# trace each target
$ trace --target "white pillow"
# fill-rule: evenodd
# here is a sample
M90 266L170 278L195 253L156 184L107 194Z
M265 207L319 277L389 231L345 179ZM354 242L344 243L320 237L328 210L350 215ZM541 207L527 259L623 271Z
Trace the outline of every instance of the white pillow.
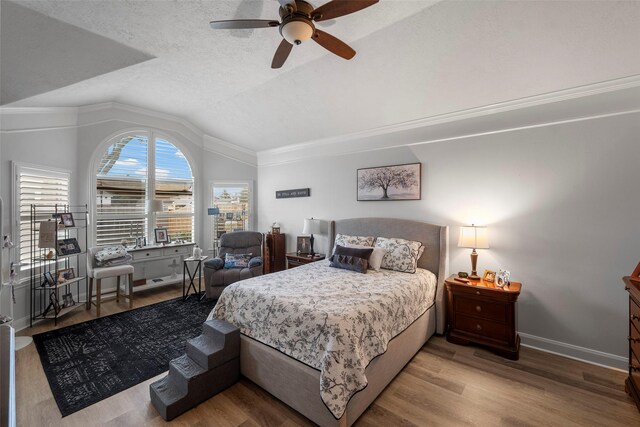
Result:
M381 268L410 273L415 273L417 266L417 262L419 258L424 250L421 242L413 241L397 238L390 238L378 237L375 243L375 247L383 248L386 252L382 260Z
M374 269L375 271L379 271L381 267L382 260L386 252L383 248L379 247L374 247L372 253L369 258L368 263L370 268ZM370 249L370 246L359 245L347 243L346 247L362 249Z
M361 245L368 247L373 247L374 243L375 237L371 236L355 236L345 235L338 233L335 238L335 243L333 248L332 253L335 252L335 247L338 245L345 247L349 244Z

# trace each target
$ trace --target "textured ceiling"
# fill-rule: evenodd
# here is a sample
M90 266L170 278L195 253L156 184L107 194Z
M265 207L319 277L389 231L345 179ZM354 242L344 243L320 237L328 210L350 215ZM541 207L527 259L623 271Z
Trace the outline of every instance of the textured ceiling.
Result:
M100 35L156 58L9 104L13 106L77 106L109 101L116 101L184 117L210 135L256 151L345 134L640 73L640 58L636 50L640 34L640 2L553 2L425 1L385 0L358 13L331 21L322 28L345 41L359 52L352 61L344 61L311 42L295 48L282 70L272 70L269 63L281 39L277 29L237 30L210 30L209 20L244 18L276 19L278 4L275 0L258 1L62 0L45 2L27 0L16 3L50 17Z

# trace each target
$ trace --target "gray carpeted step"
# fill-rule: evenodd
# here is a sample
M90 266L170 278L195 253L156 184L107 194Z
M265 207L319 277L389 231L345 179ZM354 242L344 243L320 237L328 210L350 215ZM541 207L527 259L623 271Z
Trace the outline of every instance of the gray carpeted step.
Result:
M187 341L186 350L187 355L205 369L209 369L214 368L238 356L240 345L240 332L237 327L225 321L219 320L211 320L203 323L203 331L202 335Z
M150 384L150 392L151 402L156 409L165 420L169 420L189 409L186 399L187 393L180 391L175 385L174 386L167 375L163 378Z
M151 384L150 389L151 401L163 418L168 421L174 418L232 385L238 381L240 368L239 351L240 338L239 329L227 322L217 320L205 322L203 326L203 334L187 343L187 354L170 361L169 374L162 379Z
M199 365L185 354L171 361L169 367L169 372L168 376L170 377L173 384L182 392L186 394L189 389L189 383L195 378L207 371Z

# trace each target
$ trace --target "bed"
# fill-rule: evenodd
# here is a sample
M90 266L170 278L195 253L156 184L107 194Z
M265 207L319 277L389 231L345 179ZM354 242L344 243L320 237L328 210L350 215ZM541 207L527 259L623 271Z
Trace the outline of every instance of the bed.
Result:
M389 270L370 271L365 275L329 267L329 260L229 285L209 317L227 319L241 328L241 370L242 374L303 415L321 426L347 426L353 424L434 332L442 333L444 328L443 284L447 267L447 228L422 222L385 218L357 218L329 222L329 247L332 248L336 234L399 238L421 242L426 249L418 261L418 269L414 274L394 272Z

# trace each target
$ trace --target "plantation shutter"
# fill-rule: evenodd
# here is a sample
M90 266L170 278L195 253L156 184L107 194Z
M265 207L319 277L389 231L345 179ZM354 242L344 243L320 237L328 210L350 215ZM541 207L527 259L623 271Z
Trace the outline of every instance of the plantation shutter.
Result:
M99 163L97 173L96 226L96 241L98 245L120 244L123 239L127 240L133 237L146 235L147 213L146 205L148 182L147 178L148 168L148 139L144 136L128 136L113 144L108 148Z
M37 205L40 212L47 210L46 213L40 213L36 221L44 221L53 219L51 213L58 204L58 212L64 212L70 203L70 174L66 172L61 172L20 165L16 166L16 171L19 214L19 255L20 263L31 264L31 232L30 227L31 205ZM38 244L38 232L34 236L36 248Z
M188 162L180 150L169 142L161 139L156 139L155 144L155 199L163 200L163 211L158 213L156 217L156 228L166 228L172 240L181 239L187 241L193 241L194 229L194 203L193 190L194 182L192 172Z

